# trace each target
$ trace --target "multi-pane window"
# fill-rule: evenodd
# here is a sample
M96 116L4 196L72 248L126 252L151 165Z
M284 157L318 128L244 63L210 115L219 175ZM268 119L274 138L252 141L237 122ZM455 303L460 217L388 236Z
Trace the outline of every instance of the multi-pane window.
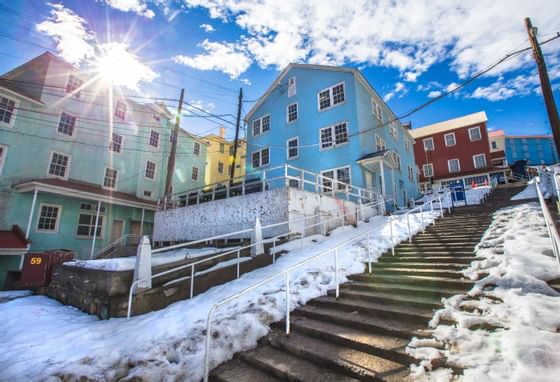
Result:
M298 118L298 103L294 103L287 106L287 122L290 123L296 121Z
M228 165L228 172L227 174L231 176L232 174L232 167L233 169L232 165Z
M48 173L50 175L58 177L67 178L70 158L66 155L60 153L52 152Z
M145 178L153 180L155 179L156 169L156 163L152 161L148 160L146 161L145 174Z
M468 129L469 137L470 141L476 141L481 139L481 133L479 125Z
M148 190L144 190L143 193L144 197L146 197L151 198L153 194L152 191Z
M393 121L390 125L390 133L394 138L398 140L398 133L397 124L394 122Z
M118 174L116 169L106 168L105 169L105 174L103 183L103 187L113 189L116 187L117 175Z
M473 156L473 160L475 168L482 168L486 167L486 158L485 154L479 154Z
M405 138L405 147L406 151L410 151L411 145L410 140Z
M448 160L448 168L450 173L455 173L460 171L460 164L459 159L452 159Z
M95 232L96 237L101 239L102 230L103 224L103 216L99 214L96 226L96 214L84 213L81 212L79 215L78 224L76 234L77 236L86 237L93 237Z
M3 168L4 165L8 147L3 145L0 145L0 175L2 174Z
M287 141L287 158L288 160L297 158L299 155L299 137L294 137L296 138L292 138Z
M348 142L348 134L347 123L343 122L335 125L320 129L321 149L324 149L337 146Z
M220 143L219 146L219 152L221 153L225 153L225 147L224 143Z
M397 167L396 168L400 170L401 166L401 160L400 155L396 152L393 151L393 157Z
M58 126L57 131L65 135L72 136L74 135L75 126L76 122L76 117L64 112L62 112L60 118Z
M385 142L380 136L376 135L376 147L377 151L381 151L385 150L386 146L385 147Z
M125 120L126 114L126 110L127 108L125 103L121 101L117 101L116 103L115 110L115 116L120 119L123 120Z
M449 133L444 135L445 145L448 147L457 145L456 144L456 140L455 133Z
M60 215L60 207L51 205L41 205L40 210L37 227L37 231L54 232L58 230L58 223Z
M381 107L372 97L372 112L375 116L378 121L381 122L382 120L382 112Z
M296 86L296 77L290 77L288 81L288 98L295 96L297 91Z
M230 146L229 147L229 155L234 155L234 145Z
M252 164L254 168L263 167L269 164L270 162L270 155L269 148L267 147L252 153Z
M198 142L194 142L193 149L193 154L197 156L201 155L200 154L200 144Z
M423 167L423 173L424 177L433 177L434 173L433 169L433 165L430 163L428 164L424 164Z
M74 93L74 97L79 98L80 98L80 92L75 90L77 90L82 86L83 82L82 80L81 80L77 77L73 75L70 75L66 86L66 93Z
M155 148L156 148L159 146L159 142L160 136L158 132L153 130L151 130L150 133L149 141L149 145Z
M217 167L218 173L223 174L224 170L224 164L225 163L219 162Z
M318 103L319 111L324 110L330 107L345 102L345 97L344 82L342 82L326 89L322 90L318 93Z
M253 136L257 136L266 132L270 130L270 115L266 115L253 121L252 127L253 129Z
M433 137L429 137L431 138L427 138L423 139L424 150L427 151L433 151L434 149L434 142Z
M336 184L335 190L345 190L347 186L345 186L350 184L350 167L346 166L337 169L329 170L321 172L322 178L323 191L327 192L332 190L332 186L333 180Z
M110 145L109 146L110 150L116 152L116 153L120 153L122 148L123 140L123 136L120 135L116 133L112 133Z
M0 123L10 124L14 113L15 107L15 101L12 100L5 97L0 96Z
M408 177L410 181L414 181L414 175L412 166L408 165Z
M194 166L193 165L191 175L191 179L194 181L198 181L199 170L198 167Z

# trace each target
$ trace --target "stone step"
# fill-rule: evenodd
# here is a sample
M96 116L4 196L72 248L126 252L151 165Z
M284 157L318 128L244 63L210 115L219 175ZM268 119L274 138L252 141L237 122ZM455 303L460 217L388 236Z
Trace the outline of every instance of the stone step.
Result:
M465 291L471 288L474 284L472 281L464 279L465 280L438 277L428 276L396 275L373 275L360 274L349 276L349 279L356 281L365 282L394 283L402 285L412 285L433 288L448 288Z
M400 275L423 276L429 276L446 278L455 279L460 279L465 276L460 272L451 270L421 269L406 267L391 267L381 268L373 267L371 274L372 276L381 275Z
M221 382L251 382L255 381L264 382L279 382L283 380L273 375L274 374L263 371L236 357L228 363L225 363L213 370L209 378L210 381Z
M323 296L316 299L310 300L311 305L329 306L342 312L356 312L383 319L388 319L393 317L397 317L401 320L406 321L423 324L425 325L429 322L433 315L433 308L425 308L406 306L395 304L388 302L370 301L341 298L337 299L332 296Z
M416 251L420 253L431 252L454 252L452 253L461 252L473 252L475 245L459 245L455 246L451 245L442 246L430 245L422 245L414 244L416 245L404 244L396 246L395 251L399 253L405 252Z
M475 258L476 256L473 248L467 249L462 248L460 249L451 249L447 248L439 249L430 249L396 248L394 256L391 256L392 252L388 251L388 255L392 257L458 257L471 257Z
M402 262L379 262L375 264L375 269L382 269L396 267L402 268L421 269L448 270L461 270L465 268L467 264L461 263L453 262L453 257L446 262L410 262L406 263Z
M369 301L377 303L386 303L394 305L400 305L425 309L437 309L442 307L440 299L434 298L428 298L416 296L412 297L405 296L394 293L389 293L365 291L354 290L345 287L340 289L340 299L353 299L363 301ZM327 295L334 296L335 292L330 290Z
M350 290L364 291L377 292L402 296L409 298L416 298L416 297L432 299L438 299L464 293L464 290L459 289L445 288L422 287L418 286L378 283L369 283L365 282L351 281L351 282L344 284L342 288Z
M284 351L275 348L269 345L263 345L253 350L245 352L239 354L239 357L248 363L262 370L267 374L276 376L282 380L302 382L354 382L358 380L319 366L303 359L299 356L295 356ZM256 382L260 380L253 380Z
M381 357L309 336L304 335L298 332L293 332L287 337L282 331L276 330L272 330L267 337L270 345L288 352L297 357L303 358L314 363L319 366L330 369L347 376L353 378L363 381L382 381L384 376L403 371L407 369L409 365L404 365Z
M404 364L408 364L417 362L417 360L406 353L405 349L409 341L404 339L386 335L373 333L365 330L346 326L305 317L294 317L291 322L291 330L299 332L311 336L368 353L376 355L392 361Z
M388 255L381 256L376 264L395 263L401 264L414 263L424 263L429 264L433 262L438 263L448 262L453 263L469 264L476 259L473 252L468 252L467 251L468 255L461 255L453 256L454 253L449 253L449 255L445 255L445 252L441 253L436 253L432 256L424 255L412 255L414 254L408 255L403 254L401 255L391 256L390 251Z
M405 339L409 339L413 336L426 338L431 336L431 331L426 329L426 325L415 322L402 321L397 317L393 317L386 319L379 318L361 313L357 310L341 315L341 311L331 306L322 306L309 304L298 308L291 313L293 317L305 317L360 329L374 333L386 335Z
M430 238L415 238L410 242L406 242L402 243L402 247L406 247L406 243L412 246L422 247L429 246L445 247L456 246L469 246L473 247L480 242L480 238L474 238L470 238L452 239Z

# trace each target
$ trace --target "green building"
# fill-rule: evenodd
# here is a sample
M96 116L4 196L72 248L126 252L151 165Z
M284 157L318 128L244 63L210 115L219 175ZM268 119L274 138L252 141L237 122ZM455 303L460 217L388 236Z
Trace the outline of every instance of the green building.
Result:
M168 159L171 147L174 118L164 104L148 104L123 96L121 90L105 86L92 75L81 71L48 52L0 76L0 290L4 286L6 270L20 270L24 253L58 249L68 249L76 252L79 258L93 258L99 250L127 235L151 234L157 201L163 197ZM173 193L204 186L208 143L181 129L178 139L175 171L173 175Z

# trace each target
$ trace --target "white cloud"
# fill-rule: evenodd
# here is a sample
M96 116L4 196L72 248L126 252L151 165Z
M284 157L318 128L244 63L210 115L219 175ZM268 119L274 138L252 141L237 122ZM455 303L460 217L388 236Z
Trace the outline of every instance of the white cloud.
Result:
M527 44L523 19L529 14L541 30L554 31L557 27L557 12L550 11L557 8L556 0L543 0L536 2L521 0L496 0L492 2L477 0L466 2L462 0L378 0L330 1L327 7L321 0L302 1L298 0L262 0L258 2L247 0L183 0L188 7L205 7L212 18L218 18L225 22L234 22L246 32L237 43L246 48L249 56L262 67L272 66L281 69L290 62L302 62L339 65L345 64L386 66L397 69L405 81L414 82L434 64L449 60L452 68L461 79L477 72L513 49ZM525 54L508 61L489 74L494 75L526 67L531 60L530 54Z
M399 95L399 98L401 98L408 93L408 88L406 88L405 84L401 82L397 82L393 90L385 95L383 98L384 101L387 102L393 98L394 96Z
M241 78L243 79L239 79L240 82L248 86L251 86L252 84L250 80L246 78Z
M520 75L508 80L500 78L489 86L477 87L474 92L470 96L470 98L486 99L490 101L498 101L507 99L516 96L525 96L539 91L539 77L535 74L530 75Z
M213 25L207 24L201 24L200 27L202 29L206 32L210 33L215 31L215 29L211 26Z
M205 103L204 101L192 99L183 111L184 116L185 115L197 115L201 113L201 109L207 113L209 113L215 109L216 105L212 102Z
M435 90L436 91L431 91L428 93L428 97L430 98L434 98L439 97L442 93L441 91Z
M71 10L65 7L61 4L49 4L52 8L48 19L36 25L37 31L50 37L55 41L57 49L63 59L72 64L77 65L82 64L85 60L94 56L94 47L92 44L94 40L94 34L88 30L86 21Z
M148 1L144 0L103 0L107 5L111 7L119 10L123 12L133 12L141 16L151 19L155 16L154 12L147 7Z
M243 48L239 44L204 41L198 45L206 52L192 57L181 55L173 57L174 61L189 67L201 70L215 70L220 71L229 75L231 79L235 79L244 72L251 64L251 60Z

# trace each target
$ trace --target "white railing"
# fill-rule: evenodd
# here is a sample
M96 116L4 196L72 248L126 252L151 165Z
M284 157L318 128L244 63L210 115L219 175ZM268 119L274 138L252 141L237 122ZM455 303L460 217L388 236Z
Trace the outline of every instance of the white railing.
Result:
M368 268L371 273L372 260L371 256L372 252L370 237L383 224L379 224L365 232L357 235L339 244L273 275L260 282L215 303L210 309L207 318L205 346L204 371L204 381L207 382L209 375L209 360L211 335L212 317L214 312L220 307L244 295L281 277L285 277L285 293L286 299L285 303L286 311L285 319L286 327L286 334L290 334L290 272L312 261L332 253L335 273L335 284L336 286L335 295L338 300L339 295L338 250L342 247L360 240L367 239L368 261ZM433 211L433 203L438 199L440 208L439 217L443 216L443 209L440 195L427 201L423 205L418 207L422 211L425 206L429 203L430 210ZM394 256L394 248L395 244L393 234L393 221L397 215L392 215L389 219L392 253ZM410 230L408 235L410 236Z
M293 187L302 190L324 193L337 198L343 198L356 202L368 203L378 199L378 194L371 190L355 186L302 169L286 164L286 165L274 167L260 171L250 173L240 177L212 184L167 196L162 201L158 199L158 209L163 210L191 205L253 193L281 187Z
M540 177L535 177L535 187L537 191L539 201L549 235L553 252L560 266L560 236L556 227L554 219L552 217L540 188L540 184L541 180Z
M291 231L288 226L288 232L280 234L268 239L264 239L261 243L272 242L273 246L271 252L274 263L276 259L276 242L283 237L297 234L301 234L300 240L302 246L306 231L316 227L321 226L321 232L324 236L327 232L329 222L340 220L341 226L345 226L346 216L356 216L356 220L364 219L364 209L373 209L379 206L381 210L381 214L385 212L385 204L391 201L387 200L388 201L374 202L357 206L355 210L326 220L322 220L317 223L304 225L301 230ZM249 245L244 246L187 264L165 271L151 275L150 279L155 279L185 269L190 268L190 298L192 298L194 292L195 266L203 263L237 253L237 278L240 277L240 252L261 244L258 241ZM199 244L215 240L223 239L243 233L253 233L254 227L236 232L220 235L199 240L156 249L152 250L152 254L165 252L176 249ZM138 284L149 279L138 279L131 284L129 291L127 314L127 318L130 318L132 309L133 296ZM293 220L289 220L264 226L260 229L265 230L295 223L309 219L309 217L302 217L304 218ZM319 214L315 214L313 220L318 221Z
M139 236L135 234L125 234L119 238L98 251L93 257L93 259L97 259L104 258L111 255L117 251L118 249L123 247L129 244L137 244L138 242Z

